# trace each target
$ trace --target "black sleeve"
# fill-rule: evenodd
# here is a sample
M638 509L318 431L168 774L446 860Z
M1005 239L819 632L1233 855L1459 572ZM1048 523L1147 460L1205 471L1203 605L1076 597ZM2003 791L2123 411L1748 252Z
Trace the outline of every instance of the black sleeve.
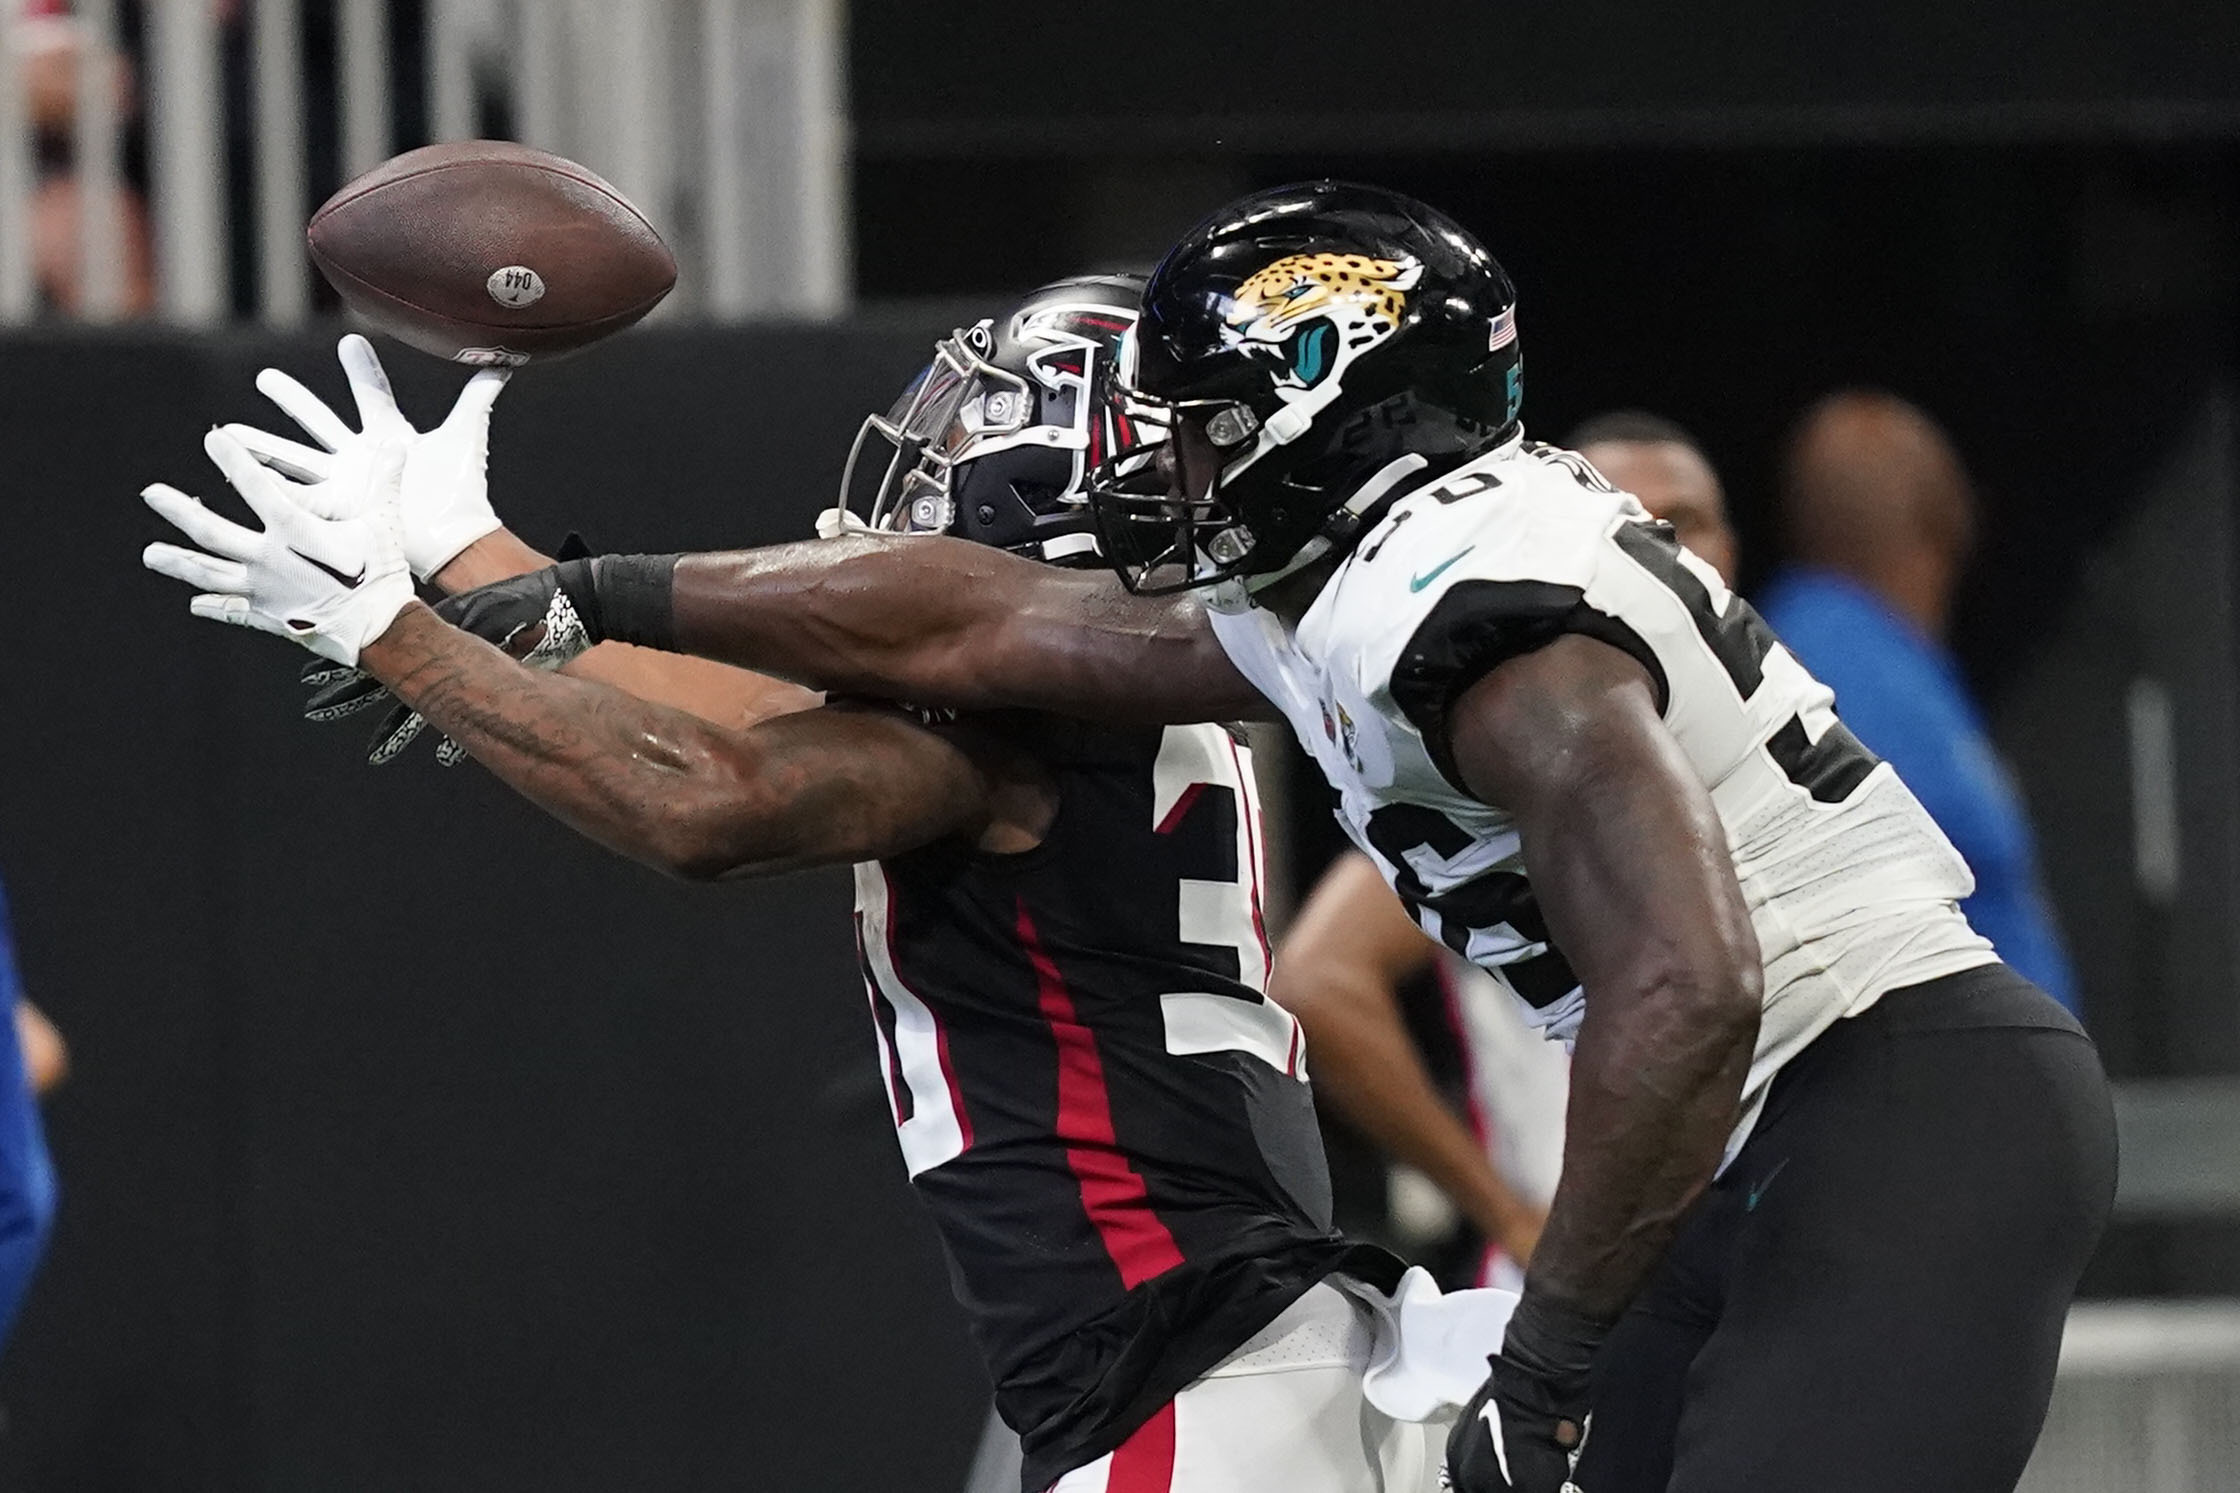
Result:
M1538 649L1566 634L1582 634L1615 646L1640 662L1653 680L1660 715L1667 704L1668 686L1663 666L1646 641L1626 622L1587 603L1581 588L1534 580L1461 580L1450 586L1411 636L1394 666L1390 689L1397 707L1421 735L1435 764L1453 786L1462 787L1448 747L1448 716L1455 699L1501 663Z

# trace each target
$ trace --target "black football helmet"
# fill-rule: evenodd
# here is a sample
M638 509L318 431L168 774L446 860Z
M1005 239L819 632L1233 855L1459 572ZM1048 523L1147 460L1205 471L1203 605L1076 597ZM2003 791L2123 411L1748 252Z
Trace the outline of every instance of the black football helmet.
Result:
M1519 428L1521 369L1511 281L1479 241L1447 217L1401 193L1322 180L1258 192L1220 210L1188 234L1149 277L1140 321L1122 351L1121 400L1145 434L1167 442L1167 450L1123 449L1092 477L1092 502L1108 559L1135 592L1154 594L1236 579L1255 589L1354 541L1404 482L1452 468L1510 438Z
M1122 337L1135 323L1144 282L1140 275L1071 277L1043 287L1005 314L956 331L936 344L934 357L888 414L868 417L851 451L843 479L842 506L880 532L954 535L1054 564L1103 564L1086 496L1086 475L1120 446L1138 440L1127 416L1112 399L1112 377ZM865 458L882 444L893 449L882 466Z

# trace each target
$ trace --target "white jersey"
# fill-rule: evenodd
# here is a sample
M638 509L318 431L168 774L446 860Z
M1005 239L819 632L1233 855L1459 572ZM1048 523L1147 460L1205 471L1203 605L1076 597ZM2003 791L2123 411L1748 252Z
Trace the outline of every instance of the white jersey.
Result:
M1213 626L1230 659L1284 714L1339 795L1339 818L1428 932L1500 980L1535 1027L1569 1045L1589 999L1549 937L1528 883L1512 818L1464 793L1440 758L1445 712L1457 691L1497 664L1571 631L1595 636L1635 656L1659 684L1665 723L1708 791L1725 828L1765 962L1764 1013L1731 1158L1779 1068L1833 1022L1869 1008L1882 993L1995 960L1955 906L1974 887L1967 866L1906 787L1837 721L1833 699L1714 572L1578 456L1516 440L1404 495L1338 568L1294 631L1263 608L1214 613Z

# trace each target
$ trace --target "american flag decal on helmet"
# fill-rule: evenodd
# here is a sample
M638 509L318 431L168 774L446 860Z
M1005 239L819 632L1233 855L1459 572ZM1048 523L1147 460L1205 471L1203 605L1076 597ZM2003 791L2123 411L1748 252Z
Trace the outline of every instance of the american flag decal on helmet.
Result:
M1515 312L1513 307L1502 311L1492 318L1490 325L1488 351L1495 351L1516 341Z

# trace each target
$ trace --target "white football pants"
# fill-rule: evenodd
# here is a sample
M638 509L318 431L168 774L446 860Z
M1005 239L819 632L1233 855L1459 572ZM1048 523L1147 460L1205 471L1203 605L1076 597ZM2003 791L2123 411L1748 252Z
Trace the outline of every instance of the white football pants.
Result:
M1369 1403L1363 1381L1377 1350L1377 1315L1367 1304L1328 1284L1317 1285L1234 1354L1185 1389L1116 1451L1065 1475L1050 1493L1434 1493L1452 1410L1423 1422L1395 1420Z

